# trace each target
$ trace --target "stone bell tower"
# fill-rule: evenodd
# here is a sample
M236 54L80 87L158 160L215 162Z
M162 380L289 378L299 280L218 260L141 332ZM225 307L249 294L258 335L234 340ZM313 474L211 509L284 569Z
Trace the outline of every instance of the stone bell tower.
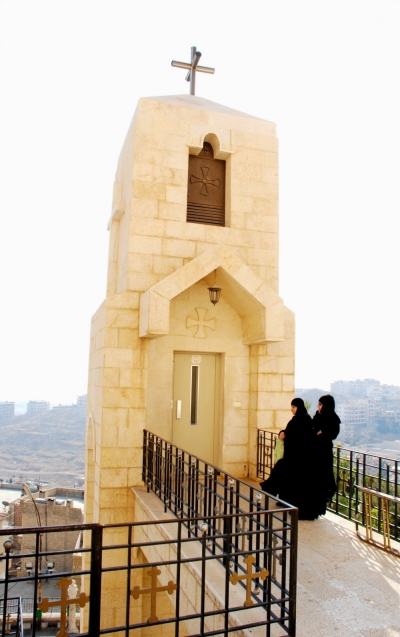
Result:
M134 514L131 486L141 484L142 432L144 428L234 475L255 477L257 428L279 429L286 425L294 389L294 316L283 304L278 292L278 152L275 124L192 95L140 98L119 159L115 180L111 218L107 297L92 318L87 418L86 497L86 521L112 523L131 521ZM209 288L220 288L219 302L212 304Z

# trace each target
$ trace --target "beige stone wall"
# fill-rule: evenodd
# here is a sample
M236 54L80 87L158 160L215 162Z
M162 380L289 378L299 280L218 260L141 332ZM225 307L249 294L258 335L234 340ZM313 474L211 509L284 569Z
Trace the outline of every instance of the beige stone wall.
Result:
M215 308L209 301L206 281L201 281L176 297L171 304L170 319L171 335L149 341L149 351L147 417L150 429L167 440L172 439L171 401L173 386L173 353L184 351L206 353L221 353L223 357L222 402L220 412L220 421L216 424L219 440L219 454L216 463L227 471L238 471L238 465L241 464L241 475L247 475L248 463L248 408L250 375L249 346L242 344L242 330L240 317L223 297ZM187 316L198 318L194 309L199 307L207 308L206 320L215 319L215 329L205 328L211 334L206 338L196 338L197 327L186 328ZM234 401L242 403L240 408L234 408Z
M196 97L171 96L140 100L120 156L114 187L110 240L107 298L92 319L87 413L88 417L86 472L86 520L106 523L133 520L134 512L130 487L141 483L142 431L146 428L165 438L171 439L171 407L174 351L221 353L222 364L218 463L224 470L239 476L255 475L257 428L283 428L290 416L289 408L294 388L294 318L278 296L278 148L275 125ZM188 155L199 153L205 140L212 143L215 157L226 161L226 228L186 222ZM196 338L186 319L199 307L207 308L207 318L215 317L215 331L206 331L206 338ZM215 308L209 303L207 289L216 280L223 290L220 302Z
M113 214L111 226L109 289L120 292L127 289L144 291L166 275L170 273L214 244L232 246L243 261L278 292L278 147L275 124L236 112L203 99L183 96L162 98L144 98L140 100L120 157L114 188ZM186 223L188 153L197 154L201 149L204 139L212 143L216 157L226 160L227 228Z

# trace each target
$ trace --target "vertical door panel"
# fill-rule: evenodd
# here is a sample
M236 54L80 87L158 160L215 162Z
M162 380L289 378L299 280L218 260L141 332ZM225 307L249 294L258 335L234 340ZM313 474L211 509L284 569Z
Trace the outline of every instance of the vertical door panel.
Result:
M176 353L174 357L174 384L173 407L173 444L211 463L214 463L214 447L215 415L216 407L215 403L216 393L215 388L216 380L216 354L198 354Z

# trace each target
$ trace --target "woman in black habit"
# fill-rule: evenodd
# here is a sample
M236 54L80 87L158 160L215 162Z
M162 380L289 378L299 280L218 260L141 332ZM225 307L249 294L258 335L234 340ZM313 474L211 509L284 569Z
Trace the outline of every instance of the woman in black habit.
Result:
M333 471L333 440L336 439L340 431L340 419L335 411L335 401L332 395L324 395L320 397L318 404L318 410L313 419L315 458L315 486L313 499L315 500L315 517L325 514L327 502L331 500L337 489Z
M291 403L292 418L288 423L284 432L284 456L272 469L270 477L260 485L263 490L275 496L279 495L281 499L299 508L299 519L314 519L314 509L311 496L312 482L311 477L313 473L311 468L313 460L313 441L316 437L313 428L313 422L301 398L294 398Z

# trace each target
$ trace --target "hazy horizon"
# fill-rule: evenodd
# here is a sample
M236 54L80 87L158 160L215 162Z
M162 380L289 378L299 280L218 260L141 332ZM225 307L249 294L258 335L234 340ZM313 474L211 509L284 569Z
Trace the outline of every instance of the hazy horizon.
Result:
M197 95L277 123L280 151L280 295L296 317L296 386L328 388L335 378L375 377L385 384L400 385L400 307L392 283L400 268L398 233L400 201L400 86L398 80L400 52L400 3L378 0L339 3L335 0L257 0L217 3L204 0L202 8L178 0L162 1L62 0L53 3L42 0L3 0L0 4L0 122L1 288L0 337L1 341L0 398L6 400L51 396L54 404L72 402L86 391L91 318L105 298L109 235L107 229L117 160L140 96L188 93L185 71L171 67L171 59L186 61L194 44L203 53L202 65L216 67L215 75L197 74Z
M61 404L63 406L70 406L76 403L78 396L86 395L86 391L76 395L73 399L69 398L64 401L60 400L55 401L50 398L46 397L23 399L15 400L11 398L0 398L0 402L6 402L4 401L14 402L16 406L19 405L19 409L24 405L26 406L29 400L36 400L49 402L51 407L56 407ZM298 386L295 388L295 392L301 390L309 390L318 389L330 392L331 390L331 383L327 386L323 386L321 383L313 386ZM340 380L348 381L363 380L367 378L362 376L359 378L336 378L332 383ZM384 383L379 378L373 377L367 377L379 381L383 385L394 385L391 383Z

